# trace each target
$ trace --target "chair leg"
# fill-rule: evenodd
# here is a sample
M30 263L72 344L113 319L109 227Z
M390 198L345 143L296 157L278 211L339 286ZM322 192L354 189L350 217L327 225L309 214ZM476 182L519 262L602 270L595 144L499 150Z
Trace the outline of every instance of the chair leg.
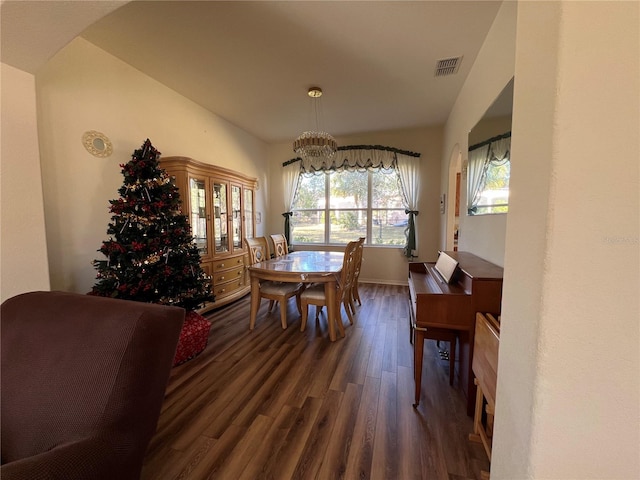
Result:
M308 305L306 302L302 302L301 309L301 327L299 331L304 332L306 328L307 319L308 315Z
M357 283L355 283L353 288L352 291L352 298L356 301L360 307L362 304L359 294L358 287Z
M352 313L354 314L356 313L356 309L354 301L351 297L348 300L349 305Z
M350 301L347 299L345 299L344 303L343 301L344 308L347 313L347 315L351 325L353 325L353 314L352 316Z
M341 308L339 304L336 312L337 314L336 322L341 336L344 337L345 335L345 331L344 326L342 320Z
M320 305L316 305L316 310L315 308L316 315L315 320L318 321L319 319L320 314L322 311L323 307Z
M299 314L302 315L302 313L301 300L300 295L296 295L295 299L296 301L296 306Z
M284 302L280 302L280 312L282 329L286 329L287 327L287 320L286 316L287 312L287 302L282 301Z
M268 314L269 312L270 314L272 310L275 303L275 301L273 300L269 300Z

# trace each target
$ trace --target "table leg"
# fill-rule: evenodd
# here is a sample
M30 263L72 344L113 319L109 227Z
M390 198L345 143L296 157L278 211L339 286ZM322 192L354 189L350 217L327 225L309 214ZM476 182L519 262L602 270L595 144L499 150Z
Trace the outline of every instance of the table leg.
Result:
M336 341L336 329L338 312L336 312L336 303L335 286L336 286L335 281L326 282L324 285L325 291L325 297L327 304L327 313L328 319L329 335L330 341Z
M250 321L250 330L254 330L258 310L260 304L259 279L257 276L251 275L251 298Z

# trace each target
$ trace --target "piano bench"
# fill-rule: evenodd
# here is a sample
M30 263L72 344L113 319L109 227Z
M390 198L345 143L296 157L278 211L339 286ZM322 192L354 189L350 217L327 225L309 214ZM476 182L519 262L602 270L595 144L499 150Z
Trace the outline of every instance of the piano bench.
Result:
M456 347L458 331L453 329L422 327L413 323L411 325L411 335L414 345L414 369L415 391L415 401L413 406L417 407L419 404L421 390L422 370L424 342L425 339L449 342L450 346L449 365L449 384L453 385L455 373Z

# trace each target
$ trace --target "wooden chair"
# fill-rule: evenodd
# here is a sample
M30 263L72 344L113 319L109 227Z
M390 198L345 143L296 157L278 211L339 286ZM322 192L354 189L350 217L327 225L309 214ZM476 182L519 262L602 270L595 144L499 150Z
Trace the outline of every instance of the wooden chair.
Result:
M296 296L296 305L299 313L301 313L300 294L304 287L302 283L292 283L282 282L264 281L260 283L260 297L268 299L270 301L268 310L269 314L272 310L275 302L280 302L280 308L281 324L283 329L287 329L287 320L286 316L288 300L292 297ZM255 264L270 259L270 255L268 243L266 237L257 237L253 238L245 238L245 243L249 252L250 263Z
M336 311L338 316L338 328L344 337L344 328L341 317L341 306L344 305L346 311L351 325L353 323L353 319L350 302L352 282L354 277L356 254L358 244L357 240L349 243L345 249L343 264L339 281L337 283L336 299L337 305ZM317 313L323 306L327 305L324 288L324 284L316 284L307 288L300 294L302 319L301 324L301 331L305 331L307 321L309 304L315 305Z
M363 248L365 237L359 237L358 243L355 255L356 255L354 269L354 276L352 284L350 302L351 306L353 307L356 300L361 307L362 303L359 295L358 286L358 281L360 273L363 253Z
M491 461L497 377L500 337L500 321L489 313L476 312L476 319L473 356L472 361L472 370L475 378L474 382L477 387L475 412L474 417L474 432L469 435L469 439L482 444L490 462ZM489 479L489 473L481 470L481 478Z
M274 248L274 256L279 257L285 255L289 253L286 237L282 234L272 234L270 236L273 242Z

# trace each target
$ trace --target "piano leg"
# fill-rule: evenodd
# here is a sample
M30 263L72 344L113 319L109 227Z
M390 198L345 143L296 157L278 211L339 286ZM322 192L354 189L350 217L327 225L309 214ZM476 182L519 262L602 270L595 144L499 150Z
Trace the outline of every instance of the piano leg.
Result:
M449 365L449 385L453 386L455 371L456 347L457 339L457 335L454 331L453 338L449 342L450 346Z
M413 408L417 408L419 404L421 389L421 384L423 360L423 349L426 329L415 326L413 326L414 348L414 371L415 393Z
M413 405L416 408L419 404L421 389L421 383L423 363L423 358L424 340L427 339L439 341L446 341L450 343L449 368L449 384L453 385L455 373L456 346L458 334L457 330L437 328L425 328L412 324L413 337L414 341L414 370L415 392L415 401Z
M413 345L414 343L414 325L412 319L410 319L409 322L409 326L410 344Z

